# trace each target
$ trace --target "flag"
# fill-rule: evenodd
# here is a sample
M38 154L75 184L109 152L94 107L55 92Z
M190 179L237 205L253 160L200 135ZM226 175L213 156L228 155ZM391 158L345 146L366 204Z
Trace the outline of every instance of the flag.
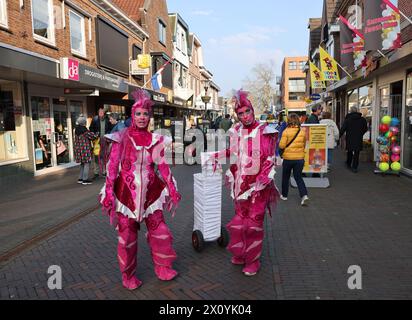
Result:
M365 26L364 30L365 38L365 50L391 50L399 48L402 46L401 42L400 13L399 9L397 8L398 0L366 0L364 4L364 14Z
M320 70L311 62L310 63L310 69L311 81L311 85L312 89L323 88L327 87L325 85L325 84L323 80L323 76Z
M153 90L157 91L161 89L163 87L162 78L162 74L168 64L172 62L174 59L175 58L171 58L164 64L163 65L151 78L151 81Z
M158 91L163 87L162 80L162 72L164 71L164 67L162 67L152 76L151 81L153 90Z
M345 66L350 68L350 69L354 68L355 70L364 65L366 56L366 52L364 49L364 35L357 29L346 19L342 15L339 18L340 33L341 53L341 63Z
M338 81L340 80L337 63L322 47L319 47L320 53L321 71L322 69L323 80L328 81Z

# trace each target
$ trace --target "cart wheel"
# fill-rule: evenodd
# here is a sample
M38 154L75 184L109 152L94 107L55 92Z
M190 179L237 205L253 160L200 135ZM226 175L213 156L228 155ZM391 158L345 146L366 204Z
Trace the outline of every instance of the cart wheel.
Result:
M229 236L228 232L225 227L221 227L221 235L218 239L217 241L219 246L224 248L228 245L229 241Z
M204 240L201 231L197 230L194 230L192 234L192 244L194 248L197 252L201 252L204 248Z

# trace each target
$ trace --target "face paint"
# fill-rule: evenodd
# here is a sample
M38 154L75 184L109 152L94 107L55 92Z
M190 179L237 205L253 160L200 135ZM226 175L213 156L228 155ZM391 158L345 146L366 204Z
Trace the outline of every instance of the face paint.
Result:
M250 126L254 121L254 113L252 108L246 106L237 109L237 115L241 123L245 126Z
M139 129L143 129L147 128L148 125L150 120L150 115L147 109L140 108L136 108L133 117L135 126Z

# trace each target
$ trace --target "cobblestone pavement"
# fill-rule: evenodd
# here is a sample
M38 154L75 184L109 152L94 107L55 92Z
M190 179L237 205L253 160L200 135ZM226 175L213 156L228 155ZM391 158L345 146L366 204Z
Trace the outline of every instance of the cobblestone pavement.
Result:
M235 300L279 299L412 299L412 278L409 273L412 263L412 215L409 204L412 192L412 181L406 177L382 176L374 175L372 166L363 165L358 175L345 170L339 151L335 165L330 175L331 185L330 189L310 189L310 207L300 207L296 190L291 190L289 200L280 204L272 219L268 217L265 224L266 233L261 271L254 277L248 278L241 273L241 267L231 265L229 253L214 243L209 244L202 253L196 253L191 246L191 234L193 227L193 173L198 172L200 167L176 166L173 170L184 199L174 219L165 214L175 239L174 243L178 256L175 266L181 275L172 282L161 282L155 277L147 244L144 238L145 226L139 233L138 275L144 286L132 292L122 289L116 257L117 234L98 210L94 212L0 265L0 299L9 299L188 299ZM47 270L50 265L61 266L63 277L63 290L49 290L47 286L48 275ZM352 265L359 265L362 270L362 290L349 290L347 284L349 276L348 267ZM223 223L227 223L233 214L233 206L224 188L222 217Z

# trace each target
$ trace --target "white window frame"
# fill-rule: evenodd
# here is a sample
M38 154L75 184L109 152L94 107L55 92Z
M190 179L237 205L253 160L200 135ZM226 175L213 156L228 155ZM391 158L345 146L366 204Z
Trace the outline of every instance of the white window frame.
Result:
M158 34L159 42L165 45L166 45L166 26L164 22L160 19L158 19ZM160 28L161 27L163 28Z
M32 31L34 39L35 39L41 42L55 46L55 32L54 19L53 0L47 0L48 2L49 17L50 35L50 39L37 35L34 31L34 23L33 4L33 0L31 0L31 5L32 11L31 9L32 21Z
M0 26L6 28L8 28L8 23L7 6L7 1L5 0L0 0Z
M87 56L86 49L86 42L85 23L85 17L74 10L70 9L69 10L69 17L70 35L70 39L71 51L72 53L82 57L86 57ZM78 51L74 49L73 49L72 45L71 22L71 14L73 14L79 17L80 17L81 21L82 42L82 51Z

